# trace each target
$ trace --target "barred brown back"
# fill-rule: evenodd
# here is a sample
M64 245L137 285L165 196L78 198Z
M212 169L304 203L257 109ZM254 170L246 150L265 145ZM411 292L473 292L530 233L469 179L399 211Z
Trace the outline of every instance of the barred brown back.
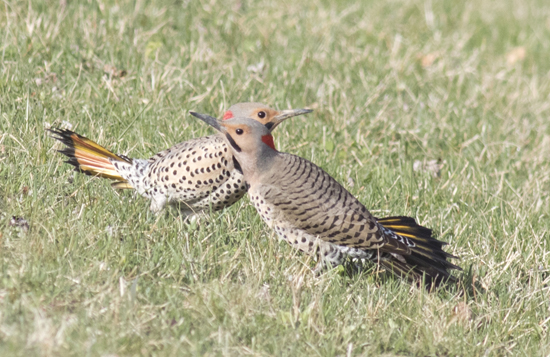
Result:
M323 170L305 159L290 154L280 153L275 162L276 169L270 175L266 175L265 179L257 190L260 195L264 197L265 201L270 202L279 212L278 218L292 223L293 226L325 241L338 245L364 249L372 249L379 248L384 242L376 220L364 206L335 180Z

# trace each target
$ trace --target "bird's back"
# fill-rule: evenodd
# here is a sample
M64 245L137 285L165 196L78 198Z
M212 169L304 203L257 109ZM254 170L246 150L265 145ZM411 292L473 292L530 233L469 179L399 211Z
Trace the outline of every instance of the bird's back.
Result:
M252 182L249 191L251 196L261 198L268 203L274 212L271 216L275 219L289 223L297 229L302 230L325 241L343 246L365 249L376 249L383 241L377 221L361 203L334 179L322 169L309 161L294 155L280 152L275 159L271 170L262 177L257 183Z

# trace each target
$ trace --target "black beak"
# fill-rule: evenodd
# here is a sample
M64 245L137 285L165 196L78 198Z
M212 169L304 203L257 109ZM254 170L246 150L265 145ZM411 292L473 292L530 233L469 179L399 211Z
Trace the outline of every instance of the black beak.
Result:
M223 132L222 127L220 124L219 120L209 115L205 114L198 113L190 111L189 113L209 125L216 129L218 131Z

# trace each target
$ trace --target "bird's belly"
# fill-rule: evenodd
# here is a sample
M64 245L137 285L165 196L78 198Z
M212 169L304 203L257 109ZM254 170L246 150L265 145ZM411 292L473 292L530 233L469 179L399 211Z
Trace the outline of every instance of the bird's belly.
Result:
M188 188L187 191L183 190L170 196L170 201L176 203L181 202L185 202L195 210L205 210L211 208L214 210L219 210L233 204L243 197L246 192L246 188L242 174L235 170L232 170L229 177L224 177L224 180L212 185L205 185L201 187Z
M317 257L318 255L336 265L341 264L345 257L360 259L370 259L375 255L374 251L338 245L323 240L299 228L293 226L286 220L278 215L277 210L253 190L250 194L250 200L265 223L275 231L280 240L284 240L293 247L309 255Z
M262 197L260 190L249 189L249 194L251 202L265 223L275 231L280 240L284 240L293 247L309 255L320 258L329 262L334 265L338 265L342 263L346 256L358 259L370 259L375 255L375 251L356 248L338 245L322 240L317 236L311 234L300 228L293 225L283 216L279 214L279 210Z

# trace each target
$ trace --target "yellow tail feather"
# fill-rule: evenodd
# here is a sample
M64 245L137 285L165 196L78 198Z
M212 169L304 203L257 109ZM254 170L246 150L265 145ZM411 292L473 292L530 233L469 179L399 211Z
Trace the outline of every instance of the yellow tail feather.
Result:
M51 136L66 145L66 149L58 150L69 158L66 162L74 166L76 170L86 174L119 181L113 184L116 189L122 184L126 184L123 188L131 188L131 186L118 172L110 160L131 163L131 160L124 158L113 153L87 138L69 130L53 128L48 130L55 135Z

